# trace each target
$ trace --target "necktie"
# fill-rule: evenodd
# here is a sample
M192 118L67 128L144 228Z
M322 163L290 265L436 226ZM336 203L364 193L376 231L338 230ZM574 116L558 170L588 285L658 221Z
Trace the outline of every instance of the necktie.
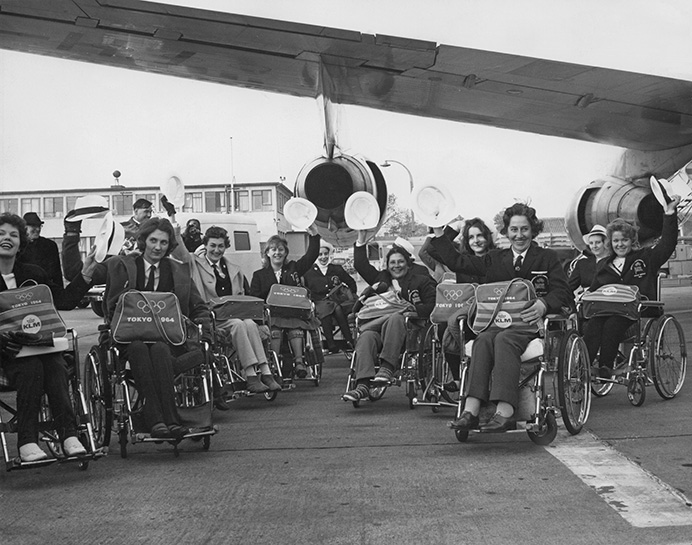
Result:
M150 267L148 279L145 287L145 291L155 291L155 276L156 266L153 265Z
M218 296L228 295L232 295L232 289L230 281L223 273L220 269L216 263L212 265L216 280L216 291Z
M523 259L521 255L518 255L514 263L514 269L517 273L521 270Z

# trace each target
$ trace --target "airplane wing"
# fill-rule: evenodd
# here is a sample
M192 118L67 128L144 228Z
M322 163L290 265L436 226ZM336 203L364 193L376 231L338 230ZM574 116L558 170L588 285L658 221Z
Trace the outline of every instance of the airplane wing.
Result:
M637 150L662 150L692 144L692 82L622 71L464 48L384 35L370 35L345 30L131 0L0 0L0 48L306 97L316 97L324 88L332 101L404 113L610 144Z

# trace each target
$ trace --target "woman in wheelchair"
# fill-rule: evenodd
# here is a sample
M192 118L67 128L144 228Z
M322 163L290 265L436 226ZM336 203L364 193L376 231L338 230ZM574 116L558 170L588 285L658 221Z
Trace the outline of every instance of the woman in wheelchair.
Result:
M647 248L638 248L638 228L623 219L616 219L606 227L607 237L612 253L608 258L600 262L589 291L593 291L606 284L620 284L638 286L642 299L658 300L658 290L657 285L659 269L671 256L677 244L678 224L676 208L680 201L680 196L670 195L671 200L665 208L661 238L655 246ZM619 345L633 321L626 317L613 315L592 317L584 325L584 338L587 347L590 361L594 362L598 353L599 378L611 379L613 375L613 368ZM660 308L648 308L641 314L645 317L660 315Z
M292 286L300 285L302 276L311 268L319 253L320 239L314 224L307 229L309 236L309 242L306 254L296 261L287 261L289 250L287 240L277 235L269 237L264 251L265 267L254 272L250 288L250 295L266 300L272 285L281 284ZM308 319L293 317L271 316L271 340L272 350L277 354L281 353L282 332L286 332L293 356L293 364L295 373L298 378L305 378L307 374L307 369L304 362L303 347L303 330L308 331L312 336L315 353L317 361L320 365L324 363L324 358L319 337L319 320L313 316ZM284 376L290 376L289 372Z
M371 382L380 386L388 384L394 377L394 373L399 367L406 340L406 327L404 313L396 312L382 318L377 318L366 324L367 329L360 334L356 342L354 354L356 365L355 373L356 387L342 395L343 400L356 402L369 396ZM385 261L387 266L386 270L379 271L372 266L368 260L366 249L368 231L359 231L357 241L354 247L354 265L356 270L369 285L380 283L386 285L388 290L399 292L400 296L414 307L418 318L427 319L435 305L435 283L429 275L416 274L411 270L412 262L411 255L401 247L395 246L387 253ZM375 368L379 352L380 368L375 374Z
M142 224L137 239L137 246L142 255L115 256L106 261L107 277L105 296L107 321L111 323L119 297L123 292L133 289L145 291L173 292L179 300L182 313L194 322L203 326L204 336L208 336L211 318L206 304L192 281L189 265L180 263L168 257L176 245L174 229L168 219L152 218ZM166 439L180 439L190 431L181 426L174 395L174 359L186 353L186 346L174 347L162 342L147 343L137 340L128 345L118 345L121 355L129 361L137 389L144 397L143 413L145 424L150 428L152 437Z
M336 321L349 348L353 347L353 340L347 318L353 305L354 297L350 303L338 302L329 295L341 286L346 286L340 289L348 289L354 296L356 292L356 282L344 269L341 265L331 263L331 256L334 250L333 246L322 240L317 260L313 267L304 274L303 279L306 287L310 292L311 297L314 302L317 315L321 322L326 340L329 353L338 353L338 348L334 340L334 321Z
M533 240L542 231L543 222L538 219L534 208L522 203L517 203L503 211L501 234L508 236L511 247L507 249L495 249L482 256L468 255L455 250L450 240L444 236L442 228L434 228L436 237L432 243L444 263L453 271L484 277L487 283L523 278L533 282L538 296L535 302L521 312L521 319L527 323L537 323L548 313L560 313L563 307L572 308L572 298L564 271L555 252L538 246ZM500 432L517 428L514 413L519 401L520 356L537 333L510 327L505 329L489 329L479 333L474 343L469 371L469 385L463 413L451 425L454 429L466 431L480 427L481 432ZM497 404L496 412L489 421L480 425L479 418L481 403L491 401Z
M16 331L6 331L0 335L0 371L4 372L9 382L17 391L17 417L19 454L22 462L45 460L49 456L38 446L39 424L39 414L43 392L48 395L51 412L57 425L58 436L62 439L64 453L68 456L86 455L86 450L77 437L77 424L69 394L67 365L61 353L52 353L16 358L25 341L39 335L23 334L19 323ZM52 293L56 309L67 310L74 308L88 290L95 263L91 252L84 264L81 273L65 288L61 285L52 284L46 272L38 266L17 262L17 256L27 243L26 225L23 219L14 214L2 213L0 220L0 292L20 287L26 282L48 285Z
M173 256L192 264L192 278L194 283L204 300L231 295L248 295L250 291L248 283L239 266L235 265L224 253L231 246L226 229L213 225L205 233L202 239L204 250L203 255L191 255L179 242ZM246 376L247 390L253 393L261 393L281 390L281 386L275 381L269 367L267 357L261 337L258 324L250 319L231 318L216 324L216 328L229 332L240 362ZM214 406L225 411L229 407L222 398L217 398ZM260 376L257 375L257 368L260 372Z

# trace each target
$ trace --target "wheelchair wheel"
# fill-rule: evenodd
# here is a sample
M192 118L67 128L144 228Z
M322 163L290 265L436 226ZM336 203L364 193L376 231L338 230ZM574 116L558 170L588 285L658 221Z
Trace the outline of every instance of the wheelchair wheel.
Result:
M592 377L591 386L591 392L597 397L603 397L607 395L612 389L615 383L611 382L600 382L597 377Z
M312 346L306 346L305 351L305 355L306 361L311 371L312 379L314 386L317 387L319 386L321 377L321 365L317 361L316 354Z
M455 431L455 435L458 441L460 442L464 442L468 441L469 431L465 430L453 430Z
M106 364L102 356L103 352L95 345L89 352L86 358L83 370L83 385L88 414L94 435L94 441L97 448L109 447L112 423L112 393Z
M680 324L673 316L665 315L658 319L651 336L650 353L650 370L656 390L663 399L672 399L679 392L683 385L686 373L686 349L684 333Z
M646 398L646 385L644 377L640 376L633 376L629 381L627 385L627 397L631 404L638 407L643 404Z
M527 431L527 433L532 442L538 445L545 446L550 444L555 438L557 434L557 423L555 415L552 411L545 412L544 420L541 431L537 432Z
M414 404L414 400L416 397L416 381L407 381L407 396L409 405L409 409L415 409L416 405Z
M122 459L127 458L127 454L128 434L126 427L123 427L119 432L119 439L120 453Z
M579 433L586 422L590 411L591 392L589 359L586 346L583 340L576 331L572 330L562 337L558 362L557 385L561 413L565 426L570 434L575 435Z

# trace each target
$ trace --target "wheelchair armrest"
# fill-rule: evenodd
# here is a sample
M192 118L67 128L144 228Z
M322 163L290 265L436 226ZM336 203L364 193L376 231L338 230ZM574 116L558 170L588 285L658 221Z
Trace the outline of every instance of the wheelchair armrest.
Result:
M657 300L642 300L639 305L639 311L640 313L643 309L652 308L658 308L663 309L664 305L663 301Z
M408 312L404 312L403 314L405 318L410 319L423 319L419 317L417 313L418 312L410 311Z

